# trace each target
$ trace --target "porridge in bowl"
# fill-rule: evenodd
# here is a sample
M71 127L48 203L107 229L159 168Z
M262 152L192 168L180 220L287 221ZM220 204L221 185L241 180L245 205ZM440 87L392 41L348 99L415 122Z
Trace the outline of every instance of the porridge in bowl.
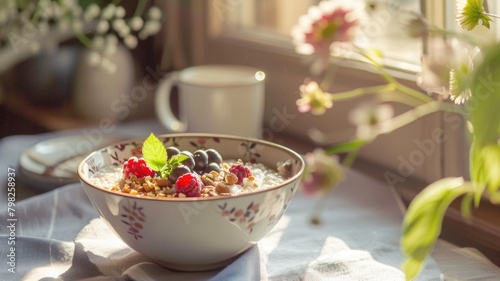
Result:
M224 160L216 149L199 149L193 152L179 149L173 146L165 148L158 138L151 134L149 138L144 141L143 148L144 158L130 157L122 166L111 166L100 171L91 178L91 183L111 191L133 195L140 197L169 198L230 196L267 189L278 185L286 181L291 175L291 161L278 162L275 169L268 168L263 163L244 163L241 159L235 160Z
M271 231L284 214L298 188L305 164L301 156L289 148L262 140L233 136L210 134L185 134L150 135L149 141L142 138L128 140L94 151L79 164L78 173L82 186L99 214L123 242L141 254L161 265L171 269L187 271L209 270L222 267L232 262ZM188 152L193 156L192 162Z

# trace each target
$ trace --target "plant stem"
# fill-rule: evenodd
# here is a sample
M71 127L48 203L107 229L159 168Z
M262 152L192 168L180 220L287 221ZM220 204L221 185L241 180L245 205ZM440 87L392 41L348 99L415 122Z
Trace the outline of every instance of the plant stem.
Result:
M368 94L381 94L380 96L382 100L396 102L408 105L413 107L417 107L425 103L430 103L435 101L435 100L417 91L396 82L395 84L390 83L385 85L375 86L371 87L359 88L353 90L337 93L331 94L331 101L343 101L360 97L360 96ZM405 95L394 95L394 91L398 91Z
M437 101L432 101L434 102L427 103L419 106L395 117L389 120L383 122L390 122L388 126L381 126L388 128L383 131L378 132L378 134L391 132L407 125L422 117L432 113L440 111L444 111L456 113L453 107L448 106L441 102Z
M343 92L335 93L331 95L331 100L334 101L342 101L356 98L366 94L372 94L377 93L394 90L394 85L392 84L385 84L387 85L382 85L370 87L359 88L352 90Z
M138 1L133 17L134 16L141 16L143 13L145 9L147 2L146 0L142 0Z
M342 164L345 168L350 168L353 164L358 154L359 150L360 149L356 149L351 151L346 155L346 156L343 161Z
M328 196L324 195L325 196L321 196L315 205L312 214L312 218L313 222L317 224L320 223L320 214L324 208ZM330 189L333 190L333 189L334 188Z
M91 41L86 35L81 32L77 32L75 35L80 42L86 47L89 48L91 45Z
M410 96L422 101L423 102L427 103L434 102L435 100L427 95L420 92L404 85L398 82L396 82L396 89Z

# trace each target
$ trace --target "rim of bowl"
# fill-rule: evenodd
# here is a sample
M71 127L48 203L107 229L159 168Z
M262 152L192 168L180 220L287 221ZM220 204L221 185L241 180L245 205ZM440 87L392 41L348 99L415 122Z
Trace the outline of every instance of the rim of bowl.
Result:
M243 137L223 134L201 133L174 133L170 134L165 134L157 135L158 139L169 137L199 137L214 138L238 140L251 141L283 150L296 157L301 164L300 170L293 176L285 180L284 182L272 187L261 190L230 196L206 197L167 197L163 198L142 196L141 197L124 193L114 192L95 185L89 182L81 173L83 164L95 153L104 149L116 146L117 144L124 143L128 143L136 141L143 141L147 138L135 138L119 141L107 146L94 151L87 155L78 165L78 176L80 180L84 182L89 186L95 189L111 194L124 197L145 200L172 202L183 202L213 200L220 200L250 196L254 194L262 193L281 188L281 187L294 181L301 177L305 168L305 162L299 154L293 150L285 146L268 141L249 137Z

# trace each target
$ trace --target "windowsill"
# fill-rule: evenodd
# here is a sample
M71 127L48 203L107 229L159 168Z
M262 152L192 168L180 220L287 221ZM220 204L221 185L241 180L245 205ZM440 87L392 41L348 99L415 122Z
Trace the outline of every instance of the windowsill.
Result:
M460 212L460 200L455 200L450 206L445 215L442 227L442 232L440 237L445 240L461 247L470 247L478 249L496 265L500 267L500 220L498 220L498 214L500 214L500 205L494 205L487 201L483 201L478 208L472 210L473 215L470 221L463 219ZM403 202L407 206L420 190L428 185L424 182L413 178L408 178L404 183L396 186L397 191ZM355 163L354 168L380 181L385 181L383 174L386 170L370 162L360 159Z

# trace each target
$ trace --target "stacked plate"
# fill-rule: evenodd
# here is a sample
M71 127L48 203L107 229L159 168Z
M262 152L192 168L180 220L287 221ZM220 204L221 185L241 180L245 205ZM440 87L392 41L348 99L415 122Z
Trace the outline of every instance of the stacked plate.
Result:
M45 191L67 184L79 181L77 174L77 168L81 160L88 154L97 149L119 141L119 138L110 137L97 140L91 140L87 137L83 135L72 135L43 141L25 150L21 155L19 161L20 171L24 182L31 187L37 189Z

